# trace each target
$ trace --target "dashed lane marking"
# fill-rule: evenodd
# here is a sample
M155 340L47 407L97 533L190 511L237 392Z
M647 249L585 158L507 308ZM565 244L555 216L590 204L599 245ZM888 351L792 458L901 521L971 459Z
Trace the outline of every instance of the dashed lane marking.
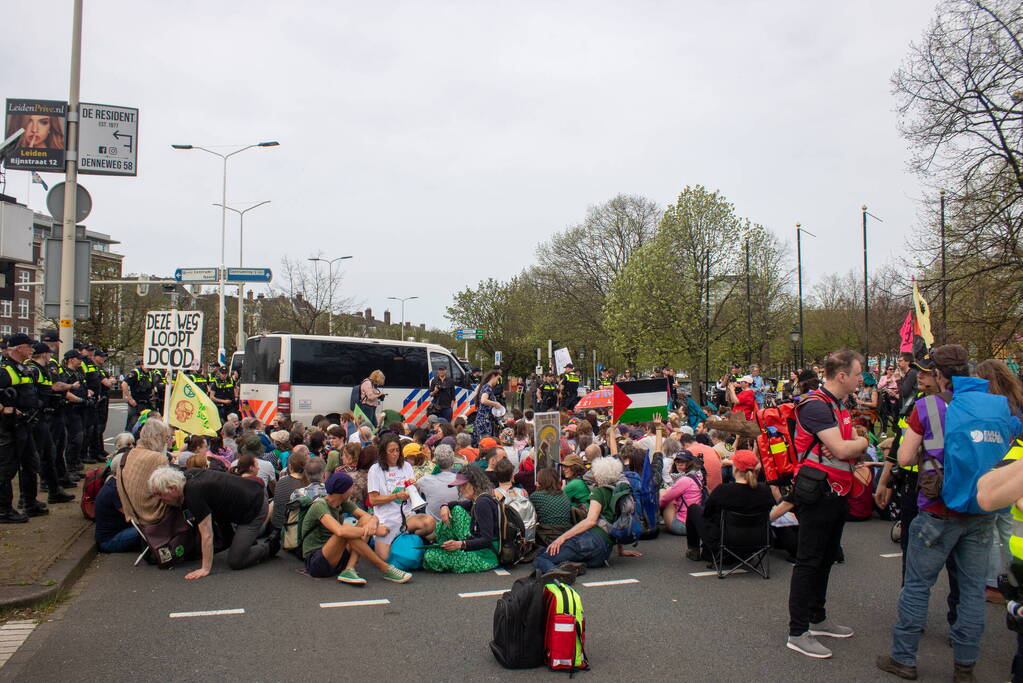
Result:
M612 580L601 581L585 582L580 584L585 587L596 587L618 585L639 583L639 580L632 578L628 579Z
M694 577L698 577L717 576L717 571L711 570L713 571L707 571L690 573L690 576ZM731 572L731 574L738 574L747 573L747 571L742 569L738 569Z
M27 639L38 624L30 620L17 620L7 622L2 626L0 626L0 669L15 654L18 649Z
M511 589L504 589L500 590L496 590L464 593L458 593L458 597L463 598L471 598L480 597L497 596L501 595L509 591Z
M892 553L880 554L880 557L885 558L897 558L902 557L903 553L902 552L898 552L896 553Z
M499 568L494 570L494 573L499 576L509 576L510 574L509 570Z
M375 599L371 600L350 601L321 603L318 605L322 608L355 607L358 606L385 605L391 603L388 599Z
M234 609L215 610L203 611L169 613L169 618L184 618L210 616L244 614L245 610L242 608L238 608Z

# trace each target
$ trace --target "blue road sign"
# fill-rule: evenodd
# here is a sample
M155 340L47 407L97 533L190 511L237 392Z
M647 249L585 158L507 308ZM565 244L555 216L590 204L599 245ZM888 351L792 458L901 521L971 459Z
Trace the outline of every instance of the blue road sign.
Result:
M272 279L272 273L270 268L229 268L227 268L226 282L246 282L269 283Z

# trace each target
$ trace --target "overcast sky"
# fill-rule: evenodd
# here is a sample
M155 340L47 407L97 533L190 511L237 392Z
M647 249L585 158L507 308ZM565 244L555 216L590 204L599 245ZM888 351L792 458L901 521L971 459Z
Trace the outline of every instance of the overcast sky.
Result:
M81 100L140 108L138 178L82 177L96 205L87 225L120 240L126 271L171 276L175 267L217 265L220 250L221 161L203 152L171 150L172 142L212 146L221 151L263 140L280 140L278 148L248 150L229 162L228 204L273 201L246 216L245 265L279 268L281 256L355 256L344 267L346 292L381 318L389 296L420 296L407 304L407 319L447 328L444 311L454 292L487 277L508 278L532 261L536 243L584 217L586 209L619 193L641 194L667 206L687 183L720 190L742 215L763 224L793 245L796 221L818 235L804 240L804 271L809 284L827 273L862 268L859 207L864 203L886 222L871 231L874 264L896 257L920 215L921 186L906 170L907 147L898 135L889 78L933 16L935 0L820 2L382 2L125 2L85 1ZM44 5L6 2L0 52L2 97L67 99L72 2L58 0ZM8 172L7 193L25 201L27 172ZM228 266L238 262L237 217L229 215ZM42 211L45 195L38 185L31 189L31 206Z

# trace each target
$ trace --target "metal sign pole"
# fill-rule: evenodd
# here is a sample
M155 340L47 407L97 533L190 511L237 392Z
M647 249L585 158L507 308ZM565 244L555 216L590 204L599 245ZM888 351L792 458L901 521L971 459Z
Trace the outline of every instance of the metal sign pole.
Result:
M60 287L59 328L63 351L73 348L74 336L75 286L75 264L77 209L76 203L77 195L78 128L81 53L82 14L82 0L74 0L69 97L67 116L68 121L66 163Z

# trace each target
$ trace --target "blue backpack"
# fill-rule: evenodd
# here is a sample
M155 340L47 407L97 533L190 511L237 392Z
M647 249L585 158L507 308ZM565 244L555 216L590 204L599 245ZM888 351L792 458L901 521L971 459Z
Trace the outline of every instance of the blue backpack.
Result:
M402 571L411 571L421 569L425 552L423 539L416 534L404 533L397 536L391 546L388 562Z
M644 470L641 476L638 472L628 471L623 474L631 485L635 508L642 529L640 537L643 541L656 538L659 532L658 524L659 520L659 509L658 490L654 483L653 468L648 458L644 460ZM660 467L659 461L656 467Z
M1019 419L1011 414L1006 397L988 393L988 381L979 378L955 376L953 380L953 396L945 411L944 432L942 499L947 507L954 511L973 514L985 514L977 502L977 481L1000 462L1023 427Z

